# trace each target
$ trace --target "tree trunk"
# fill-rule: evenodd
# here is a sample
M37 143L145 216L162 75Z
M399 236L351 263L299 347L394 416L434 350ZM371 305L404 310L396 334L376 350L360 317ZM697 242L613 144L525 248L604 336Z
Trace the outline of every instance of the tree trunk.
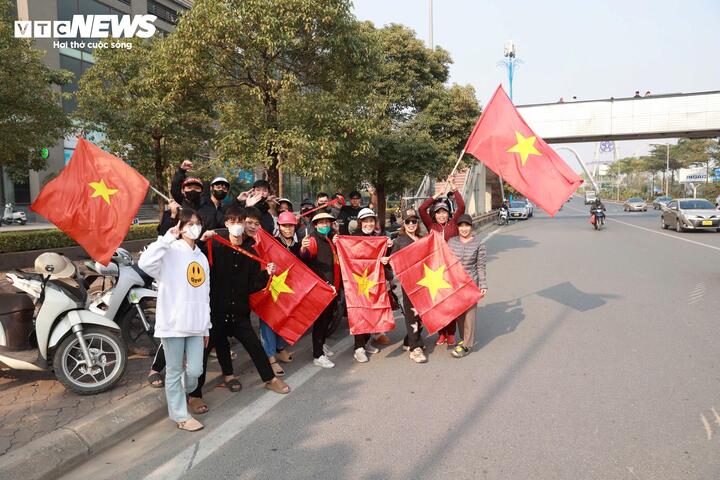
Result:
M271 186L271 190L273 194L278 194L280 190L279 169L279 164L278 153L275 147L276 137L279 127L277 104L277 100L270 92L266 92L263 98L265 113L265 123L266 129L272 130L274 134L268 145L267 155L270 159L270 163L266 169L267 179Z
M378 221L384 232L385 227L386 207L386 177L384 165L381 163L378 167L376 173L375 188L377 199L376 212L378 216Z
M162 138L161 136L155 136L153 139L154 165L155 184L154 186L162 188L164 173L164 167L163 163L161 142ZM164 198L157 196L158 207L161 216L164 209L165 203Z

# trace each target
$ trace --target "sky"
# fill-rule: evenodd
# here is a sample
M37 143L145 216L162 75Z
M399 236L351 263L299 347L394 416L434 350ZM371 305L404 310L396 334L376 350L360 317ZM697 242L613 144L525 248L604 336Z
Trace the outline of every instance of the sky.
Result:
M630 97L637 91L658 94L720 90L720 0L624 0L573 0L520 1L506 0L434 0L434 44L449 51L454 62L451 68L451 82L474 85L479 102L484 106L500 82L507 89L506 69L496 65L502 58L505 41L513 40L522 63L515 72L513 87L515 104L548 103L577 96L578 100ZM429 0L354 0L355 16L361 20L371 20L377 27L392 23L400 23L412 28L422 40L429 41ZM664 139L656 141L633 141L617 142L619 157L647 154L649 143L665 143ZM596 144L569 144L578 150L585 161L592 161ZM579 167L569 154L559 151L575 167Z

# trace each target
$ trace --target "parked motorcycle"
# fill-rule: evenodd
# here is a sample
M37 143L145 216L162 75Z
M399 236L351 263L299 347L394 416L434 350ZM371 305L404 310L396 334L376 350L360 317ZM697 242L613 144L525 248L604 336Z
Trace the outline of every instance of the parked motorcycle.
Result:
M600 230L604 224L605 214L603 209L593 209L591 212L591 223L596 230Z
M7 203L5 206L4 212L0 223L8 225L14 224L25 225L27 221L26 213L21 210L15 209L13 203Z
M28 294L30 298L18 293L0 294L0 361L13 369L40 371L53 371L60 382L68 389L80 395L96 394L111 389L123 376L127 362L127 349L118 325L114 321L85 309L87 297L87 292L81 282L77 287L67 283L75 274L75 268L71 261L55 253L44 253L35 260L35 273L18 271L5 275L12 285Z
M98 293L92 298L88 306L89 310L116 322L120 325L123 338L131 351L146 350L151 354L160 344L154 336L155 315L157 291L153 289L153 279L138 267L127 250L119 248L113 256L110 263L106 266L99 263L86 262L85 264L93 273L85 279L90 285L99 277L103 277L103 285ZM104 282L109 277L113 284L109 289L104 289Z

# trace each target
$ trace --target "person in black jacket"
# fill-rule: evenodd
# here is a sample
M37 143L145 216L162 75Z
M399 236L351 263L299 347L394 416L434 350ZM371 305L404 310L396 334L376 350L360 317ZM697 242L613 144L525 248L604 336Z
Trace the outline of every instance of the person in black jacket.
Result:
M164 211L160 222L157 229L159 236L163 236L167 231L178 223L178 213L181 208L190 209L196 211L200 208L203 185L201 180L195 177L185 178L180 187L181 197L180 202L173 200L169 203L169 209Z
M332 241L333 236L332 225L335 220L333 216L325 212L316 213L312 220L314 228L301 242L300 256L312 271L334 288L334 292L338 292L341 282L341 277L336 248ZM315 321L313 325L312 336L314 364L323 368L331 368L336 365L328 358L335 355L325 344L328 334L328 329L337 301L336 296Z
M202 203L198 211L203 223L205 230L213 230L224 227L224 221L226 206L222 203L230 191L230 183L225 177L216 177L210 184L210 196L208 200Z
M421 336L422 332L422 322L409 299L407 293L402 288L403 298L403 310L407 333L404 339L403 348L409 351L410 358L417 363L426 363L427 359L423 351L425 347ZM417 212L413 209L408 209L404 212L403 219L403 225L398 236L394 241L393 249L394 254L423 237L420 230L420 220Z
M263 229L271 235L274 235L275 225L275 221L270 211L270 203L275 201L274 195L270 195L270 185L268 181L261 179L254 182L251 190L243 193L237 197L242 207L255 207L261 212L260 222Z
M208 357L211 349L215 348L228 389L236 393L242 388L240 382L234 375L228 339L229 335L239 340L247 351L267 388L278 393L284 394L289 392L289 387L275 375L259 339L250 322L249 294L264 289L276 266L270 262L264 272L258 262L226 246L210 240L212 253L207 255L210 260L210 287L211 327L209 344L205 350L203 375L199 379L197 389L189 395L190 409L197 414L207 412L208 408L202 399L202 387L204 383ZM253 248L255 242L254 237L260 227L261 212L251 207L243 211L239 206L232 206L226 211L225 226L228 230L227 239L232 243L253 254L257 254Z
M368 208L363 208L358 215L358 219L359 227L355 234L357 236L375 236L379 235L376 230L377 217L374 211ZM369 344L372 334L360 334L355 336L354 349L355 347L354 359L361 363L368 362L367 353L378 353L379 349ZM375 342L381 344L389 344L390 340L384 333L380 333L374 339ZM388 255L393 245L393 240L387 237ZM392 280L392 272L386 267L386 280ZM388 257L383 257L383 262L386 266Z

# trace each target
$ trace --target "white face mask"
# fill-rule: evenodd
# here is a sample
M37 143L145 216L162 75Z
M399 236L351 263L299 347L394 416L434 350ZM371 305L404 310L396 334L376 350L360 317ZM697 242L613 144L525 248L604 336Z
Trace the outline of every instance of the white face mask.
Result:
M241 237L244 231L244 226L241 224L233 224L229 226L228 225L229 234L235 237Z
M187 227L183 232L185 236L192 240L197 240L200 236L202 231L202 227L199 225L194 225Z

